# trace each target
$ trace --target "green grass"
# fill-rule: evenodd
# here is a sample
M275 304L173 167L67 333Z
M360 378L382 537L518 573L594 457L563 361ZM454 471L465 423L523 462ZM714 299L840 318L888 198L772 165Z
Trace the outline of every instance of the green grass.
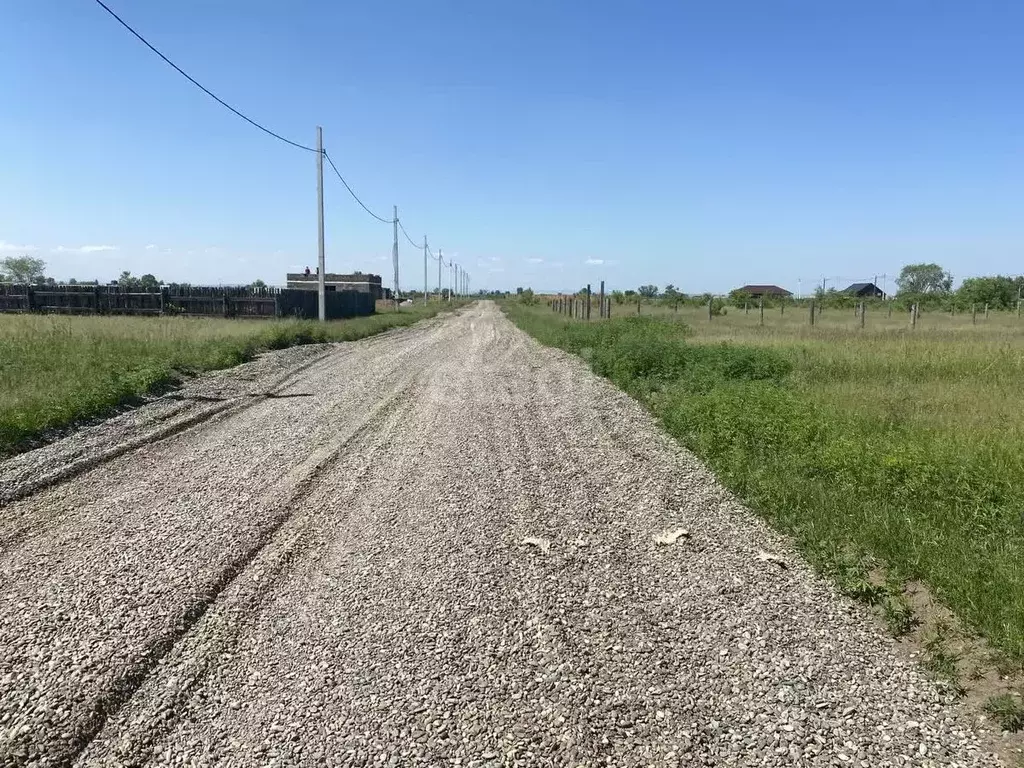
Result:
M262 351L316 342L351 341L423 319L450 307L438 303L323 324L310 321L286 320L272 321L183 318L12 315L0 314L0 455L28 446L47 431L107 414L115 407L136 401L141 396L171 385L182 375L229 367L249 360Z
M1011 694L1003 694L991 698L986 702L984 709L1000 726L1004 731L1015 732L1024 730L1024 704L1019 696L1015 696Z
M671 433L708 463L722 481L777 527L791 534L810 560L832 576L843 591L882 606L895 629L906 631L912 618L898 600L899 584L920 580L961 618L1019 665L1024 659L1024 518L1024 323L1009 313L972 326L970 319L923 315L912 333L905 318L870 317L863 331L851 312L830 311L811 329L804 313L767 316L762 328L756 314L733 311L709 321L705 310L674 311L644 307L643 315L586 323L567 321L546 308L506 304L511 318L540 341L584 356L594 368L647 405ZM867 575L880 567L888 576L886 588L872 584Z

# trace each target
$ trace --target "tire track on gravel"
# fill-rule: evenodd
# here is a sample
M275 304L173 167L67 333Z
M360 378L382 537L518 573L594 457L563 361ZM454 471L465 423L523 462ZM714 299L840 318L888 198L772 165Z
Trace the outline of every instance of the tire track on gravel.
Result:
M18 765L43 757L67 764L217 598L287 521L318 471L328 468L351 440L386 416L412 385L421 367L412 362L418 354L435 355L434 346L448 344L450 331L438 323L393 334L387 343L346 345L345 368L328 359L301 372L301 385L319 391L318 397L265 402L230 419L211 422L98 467L9 507L35 523L20 544L0 552L0 765ZM0 533L13 524L0 516Z
M380 402L351 433L332 445L318 449L301 466L290 471L296 478L292 493L276 505L281 512L257 542L211 584L205 596L185 612L177 633L145 656L138 669L127 676L125 685L113 687L111 706L100 707L102 714L66 756L54 755L58 761L92 763L91 752L102 751L107 745L94 748L94 742L148 682L154 669L174 669L172 678L150 684L149 706L139 705L120 723L145 723L143 728L134 730L133 738L119 732L114 766L140 766L151 754L153 745L176 725L188 697L220 655L229 652L246 614L256 611L295 560L303 554L319 517L313 510L295 508L307 504L326 473L339 470L343 452L359 448L366 433L386 424L399 424L396 414L407 413L415 377L404 380L397 390ZM261 566L252 586L239 586L238 580L260 562ZM359 474L349 478L350 492L363 480Z

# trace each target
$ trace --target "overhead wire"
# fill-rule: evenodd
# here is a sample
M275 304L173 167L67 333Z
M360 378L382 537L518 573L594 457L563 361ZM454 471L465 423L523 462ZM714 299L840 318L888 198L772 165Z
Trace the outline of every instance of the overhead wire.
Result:
M420 248L424 247L420 244L417 244L410 236L405 229L399 218L398 225L402 232L413 247Z
M400 221L394 218L390 219L380 216L365 205L345 179L326 150L321 150L292 140L268 128L240 111L225 101L190 75L152 44L139 32L125 21L102 0L94 0L97 4L129 32L162 60L192 84L222 106L257 129L286 144L296 148L315 153L320 151L350 195L366 213L382 223L389 224L397 223L410 244L417 248L423 247L411 238ZM436 255L427 247L427 251L433 259L451 268L453 261L445 263L440 254Z
M228 110L265 133L291 146L315 153L316 149L285 137L269 129L241 112L219 97L192 77L160 51L101 0L95 0L103 9L160 58L190 82Z
M344 178L330 157L326 150L323 153L325 159L327 159L331 167L354 200L371 216L382 223L389 224L395 223L395 219L387 219L378 215L364 204Z

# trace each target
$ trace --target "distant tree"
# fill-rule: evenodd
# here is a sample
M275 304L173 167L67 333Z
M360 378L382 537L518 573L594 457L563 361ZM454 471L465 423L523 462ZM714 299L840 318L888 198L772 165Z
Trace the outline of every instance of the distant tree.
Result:
M956 302L961 306L968 307L973 304L981 305L986 304L995 309L1006 309L1015 307L1024 286L1024 277L1010 277L998 275L988 277L966 278L956 292Z
M267 284L261 279L256 279L250 286L251 288L256 289L263 289L267 288Z
M0 268L10 282L22 284L36 283L44 278L45 262L41 259L26 255L19 257L7 257L0 261Z
M664 298L669 299L673 299L678 298L681 294L679 290L672 284L668 284L665 288L662 294Z
M149 290L153 290L160 287L160 282L153 274L144 274L139 280L140 287Z
M730 300L735 307L741 308L751 303L753 299L749 293L738 289L736 289L730 292L729 297Z
M613 290L611 293L611 297L614 302L621 305L625 302L625 294L620 290Z
M631 289L627 289L623 294L627 297L633 297L637 295L637 292Z
M649 284L647 285L640 286L638 290L640 295L646 298L655 298L658 294L658 287L655 285Z
M518 295L522 295L524 289L521 287L517 287L516 290L516 294Z
M953 280L953 276L936 263L921 263L917 264L905 265L896 279L900 294L947 294L951 292Z
M78 283L77 279L73 277L69 279L67 284L70 285L77 285Z
M537 302L534 292L531 288L526 288L519 291L518 292L519 299L523 304L532 305Z

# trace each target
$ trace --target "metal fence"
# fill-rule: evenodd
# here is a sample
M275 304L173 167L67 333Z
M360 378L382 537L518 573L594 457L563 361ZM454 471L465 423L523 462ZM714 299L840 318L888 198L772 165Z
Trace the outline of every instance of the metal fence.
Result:
M0 283L0 312L118 315L176 315L235 318L240 317L262 318L291 317L314 319L318 317L318 300L316 291L273 288L186 286L172 286L149 289L124 287L113 285L29 285ZM373 314L375 309L373 297L369 293L354 291L329 291L326 295L326 314L329 320Z

